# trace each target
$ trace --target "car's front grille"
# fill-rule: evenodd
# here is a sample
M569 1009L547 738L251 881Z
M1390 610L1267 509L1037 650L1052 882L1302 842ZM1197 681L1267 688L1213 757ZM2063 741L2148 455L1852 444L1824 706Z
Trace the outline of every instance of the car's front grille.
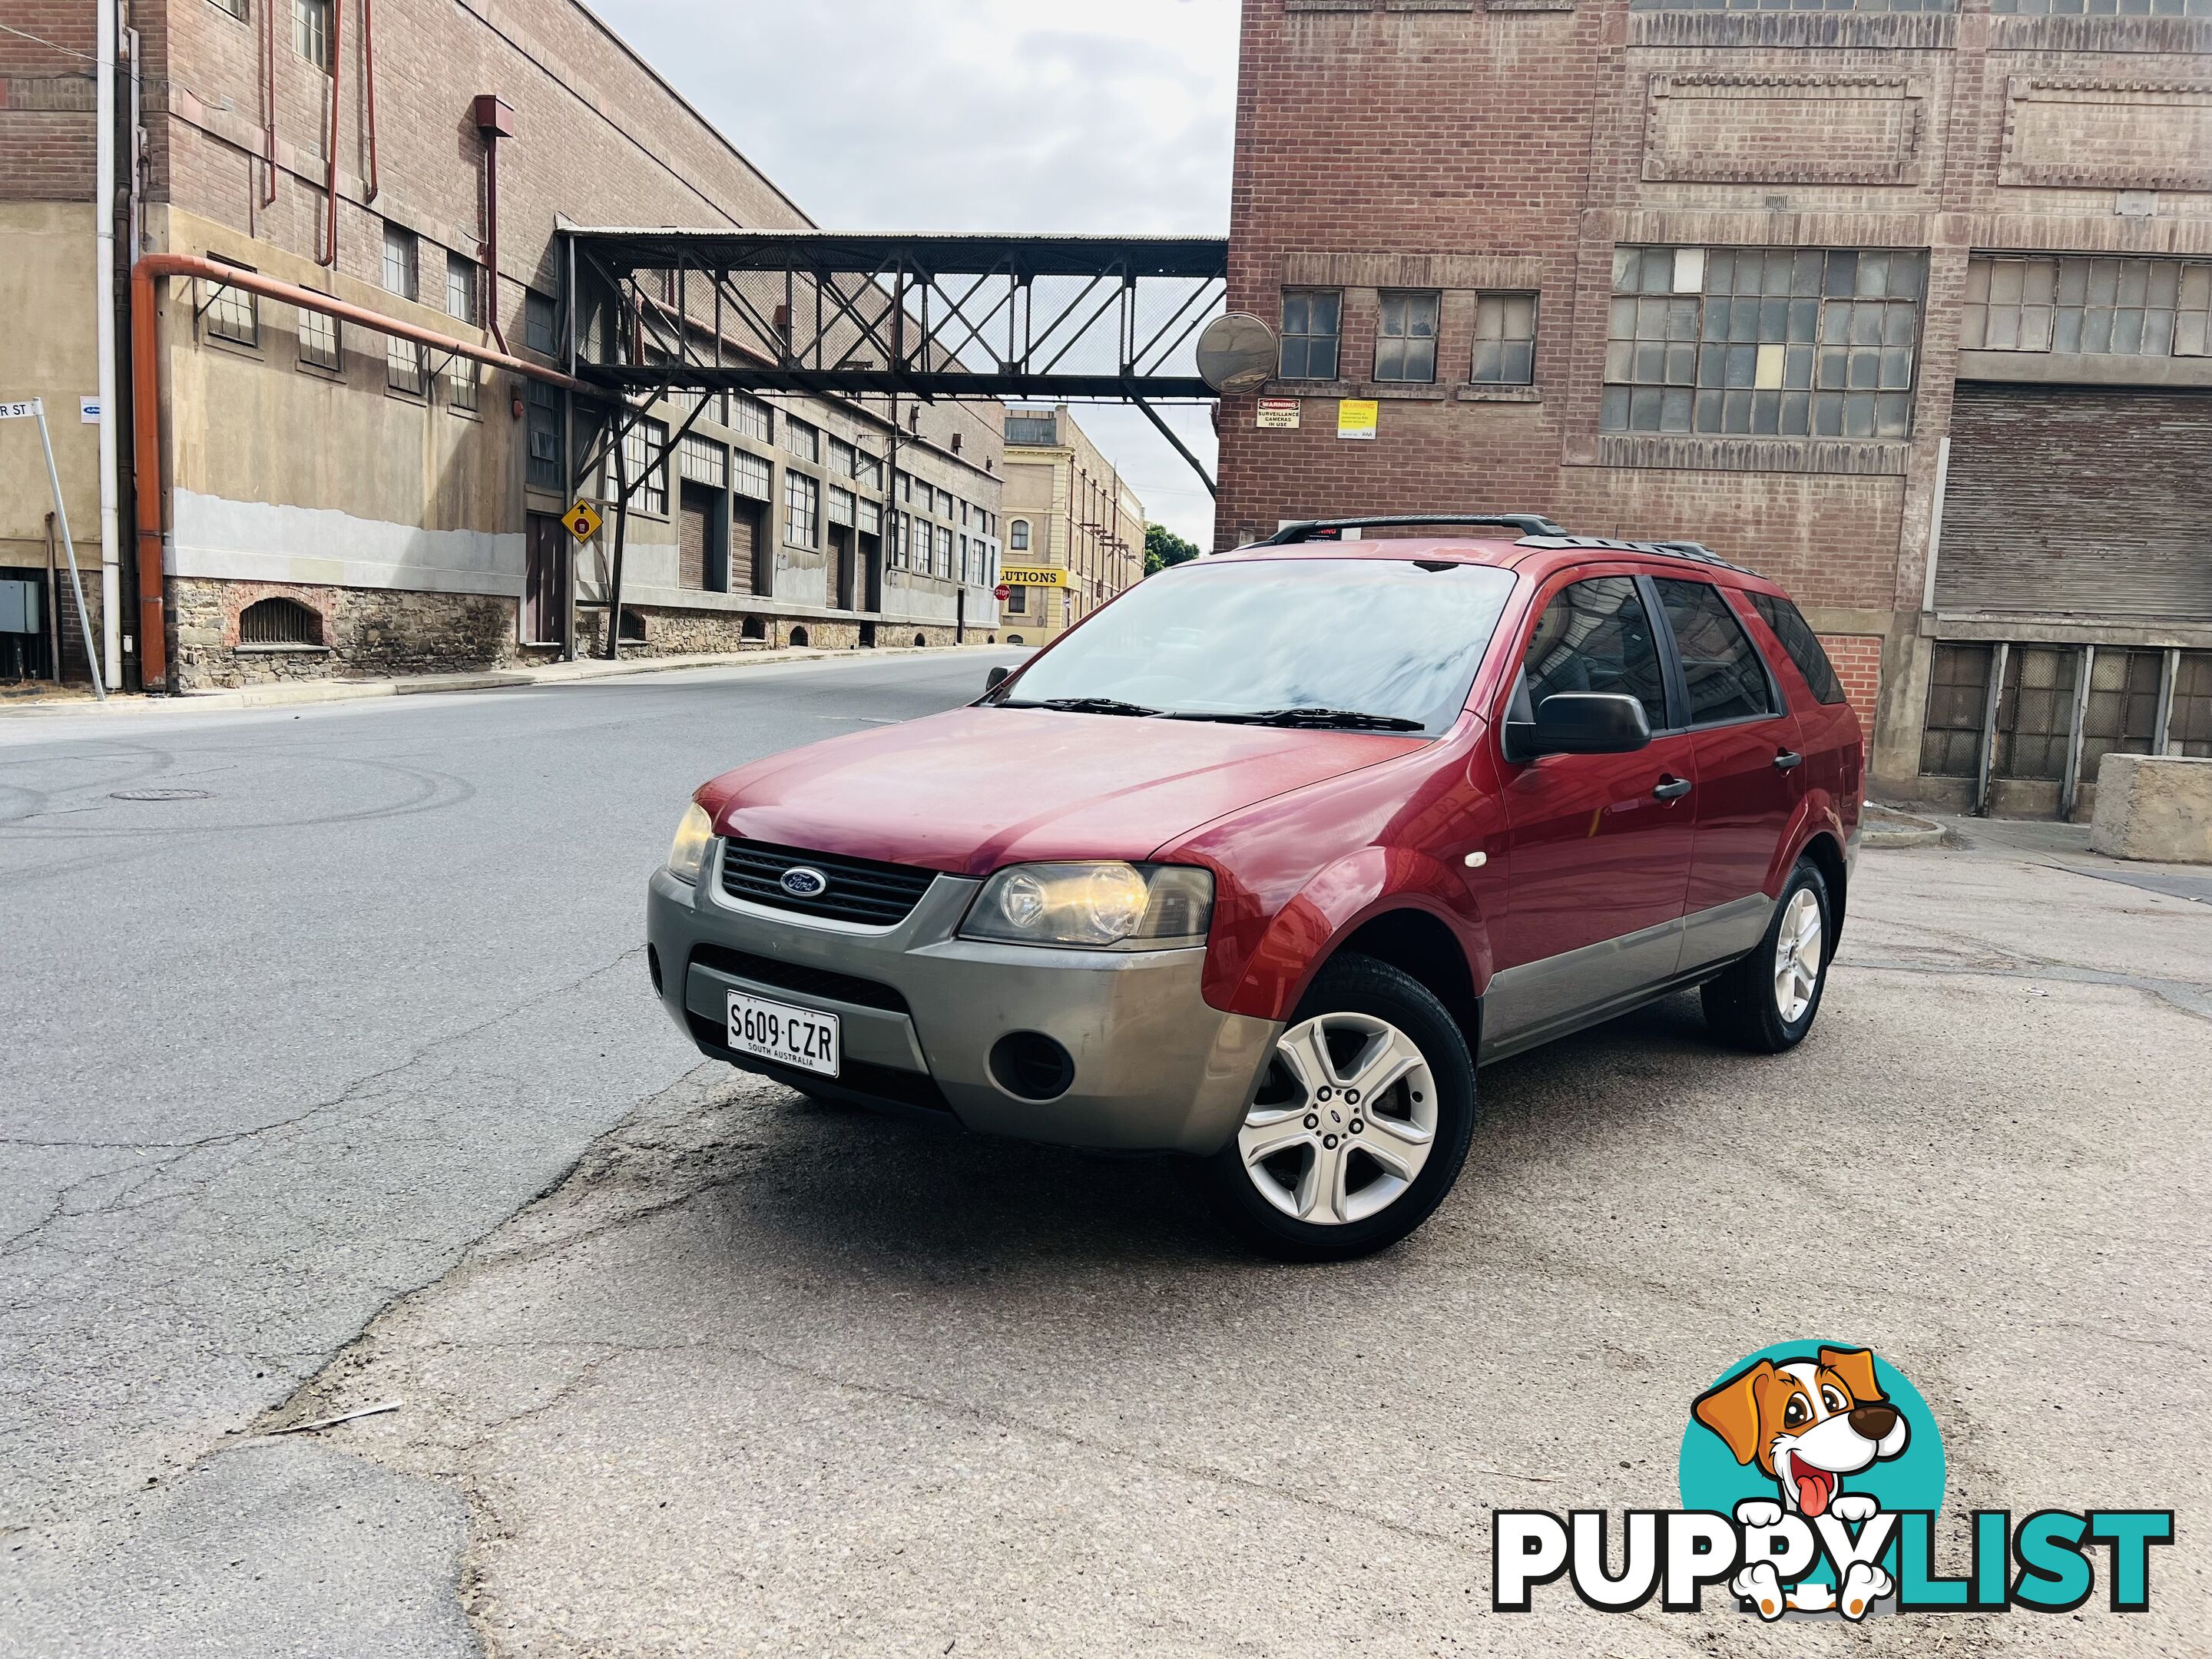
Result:
M722 885L729 896L800 915L890 927L907 918L934 878L935 871L731 838L724 842ZM813 894L794 894L782 883L786 873L798 868L817 872L824 884Z
M763 957L708 943L694 948L692 962L757 983L854 1005L904 1014L909 1012L905 997L893 987L824 968Z

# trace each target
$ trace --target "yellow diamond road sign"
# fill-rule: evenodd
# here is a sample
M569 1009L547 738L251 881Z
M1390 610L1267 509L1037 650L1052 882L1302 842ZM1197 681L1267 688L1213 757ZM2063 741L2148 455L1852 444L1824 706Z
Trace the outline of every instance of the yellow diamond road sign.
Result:
M580 501L562 517L562 522L578 542L588 541L601 528L602 517L589 503Z

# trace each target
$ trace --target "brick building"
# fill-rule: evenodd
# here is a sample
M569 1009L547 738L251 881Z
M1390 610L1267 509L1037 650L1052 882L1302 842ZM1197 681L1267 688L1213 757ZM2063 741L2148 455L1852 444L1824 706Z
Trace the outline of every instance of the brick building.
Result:
M1006 410L1005 467L1006 577L1012 593L1000 609L1000 624L1009 641L1041 646L1143 578L1146 521L1142 502L1062 404L1053 408L1011 407Z
M0 308L43 325L0 332L0 391L73 411L58 434L71 522L89 562L125 567L133 550L100 535L97 427L75 425L76 396L93 392L98 307L112 301L118 323L120 523L131 524L133 483L156 489L171 680L183 689L262 679L495 665L599 647L606 635L613 520L580 548L559 525L593 418L557 385L568 323L560 224L805 227L805 216L583 5L556 0L118 0L117 267L163 251L213 259L355 309L343 318L199 276L161 283L151 382L158 390L157 481L132 472L131 313L123 280L103 294L95 257L96 0L1 0L0 150ZM939 641L994 625L1001 413L995 404L720 397L678 441L696 400L678 394L629 436L621 630L633 652ZM0 567L43 561L44 479L0 466ZM125 569L112 637L133 667L136 581ZM385 332L385 319L510 360L506 368ZM616 494L612 458L582 481L587 497ZM956 526L960 559L939 558L940 529ZM143 161L131 166L134 103Z
M2087 815L2099 757L2109 750L2212 752L2212 0L1245 0L1231 229L1231 304L1282 324L1281 377L1255 395L1300 402L1297 425L1261 424L1255 396L1224 400L1218 540L1245 539L1290 517L1372 511L1540 509L1585 532L1695 539L1786 583L1814 620L1875 737L1871 769L1885 793L2017 812ZM1339 437L1337 399L1379 403L1372 437Z

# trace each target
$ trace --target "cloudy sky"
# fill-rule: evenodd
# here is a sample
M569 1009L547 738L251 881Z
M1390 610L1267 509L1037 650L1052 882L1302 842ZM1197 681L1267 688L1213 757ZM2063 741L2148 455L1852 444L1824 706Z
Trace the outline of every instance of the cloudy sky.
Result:
M1225 234L1233 121L1238 0L588 0L600 14L820 225L831 228ZM1136 487L1151 516L1202 545L1211 544L1212 503L1200 482L1133 408L1082 406L1077 418ZM1176 410L1167 414L1211 470L1214 447L1205 410Z

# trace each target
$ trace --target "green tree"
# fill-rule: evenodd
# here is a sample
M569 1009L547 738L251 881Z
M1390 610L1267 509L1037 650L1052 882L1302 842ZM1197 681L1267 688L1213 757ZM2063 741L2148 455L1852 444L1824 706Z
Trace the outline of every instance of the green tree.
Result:
M1197 556L1200 550L1194 544L1177 536L1165 526L1157 523L1147 523L1146 537L1145 574L1148 576L1170 566L1186 562Z

